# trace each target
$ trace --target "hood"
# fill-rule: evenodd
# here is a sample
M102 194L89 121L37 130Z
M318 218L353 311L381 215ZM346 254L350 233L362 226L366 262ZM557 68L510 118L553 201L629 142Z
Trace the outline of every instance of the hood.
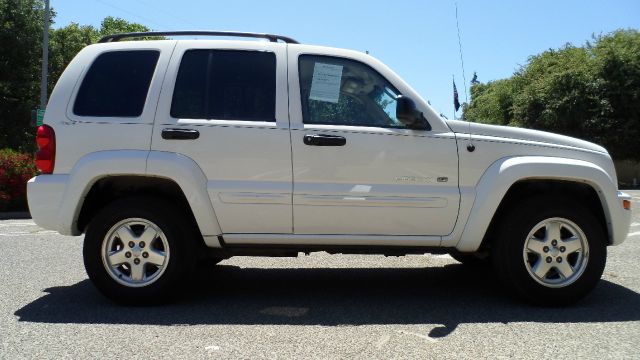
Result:
M607 150L602 146L583 140L567 136L541 131L523 128L493 125L454 120L447 120L446 122L455 133L469 134L469 127L472 135L476 135L487 136L518 140L531 141L544 145L552 146L566 146L574 148L608 154Z

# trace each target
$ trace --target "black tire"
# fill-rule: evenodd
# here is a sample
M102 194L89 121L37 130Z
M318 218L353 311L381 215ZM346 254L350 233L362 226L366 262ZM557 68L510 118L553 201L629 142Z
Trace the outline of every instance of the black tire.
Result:
M462 253L455 251L448 253L452 258L464 265L471 268L489 268L492 264L490 256L482 254L476 253Z
M92 219L86 232L83 251L84 263L89 278L100 292L109 299L121 304L144 306L145 305L154 305L175 300L175 296L180 293L177 288L184 283L184 279L192 272L194 263L193 226L185 217L182 208L171 202L151 197L133 197L116 200L105 207ZM102 252L112 227L128 219L142 219L151 223L161 230L168 245L169 255L162 267L164 269L155 280L147 285L136 287L118 282L107 264L103 262ZM143 254L142 249L137 252L139 264ZM128 257L135 260L136 255ZM162 241L154 237L155 241ZM144 265L146 270L148 265ZM122 271L126 272L126 267ZM147 248L151 247L150 243Z
M551 196L525 199L513 207L501 221L498 232L498 236L493 246L492 253L494 268L502 282L517 295L533 304L545 306L559 306L571 304L585 297L597 284L605 268L607 236L601 222L587 207L575 200ZM548 281L565 281L566 285L560 286L556 285L542 284L529 272L523 253L529 233L544 221L558 221L553 218L568 220L578 227L583 234L588 245L588 259L581 273L577 271L563 280L559 270L554 268L546 276L557 277ZM550 266L559 266L551 255L565 256L567 262L572 261L569 256L558 252L558 246L543 255L544 259L551 258ZM543 260L542 256L538 259Z

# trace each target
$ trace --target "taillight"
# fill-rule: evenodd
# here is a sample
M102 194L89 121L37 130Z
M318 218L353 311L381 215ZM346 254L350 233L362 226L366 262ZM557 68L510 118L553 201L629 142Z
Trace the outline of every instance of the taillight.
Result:
M55 133L52 127L45 125L38 126L36 139L38 147L38 150L36 154L36 167L44 174L52 174L54 169L55 159L55 152L56 148L55 143Z

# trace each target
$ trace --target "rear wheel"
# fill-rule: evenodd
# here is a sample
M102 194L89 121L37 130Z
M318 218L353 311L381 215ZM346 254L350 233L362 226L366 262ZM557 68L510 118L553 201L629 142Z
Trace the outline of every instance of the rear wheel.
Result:
M90 278L100 292L110 299L120 303L139 305L156 304L169 300L176 294L174 290L188 274L191 268L191 228L183 216L175 211L178 207L169 202L154 198L128 198L115 201L100 211L91 222L86 233L83 252L85 267Z
M606 260L606 234L601 223L596 216L580 203L572 203L566 199L552 197L525 199L502 220L499 235L493 250L493 262L496 270L504 283L529 302L542 305L563 305L572 303L584 297L595 287L603 272Z

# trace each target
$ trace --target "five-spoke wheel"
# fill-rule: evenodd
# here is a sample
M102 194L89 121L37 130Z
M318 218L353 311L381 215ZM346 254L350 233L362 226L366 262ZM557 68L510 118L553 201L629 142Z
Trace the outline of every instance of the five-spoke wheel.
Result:
M184 216L180 207L173 203L158 198L148 197L136 197L116 200L101 210L92 220L86 232L83 252L85 267L90 278L94 284L104 295L117 302L138 305L145 305L168 301L177 294L176 288L184 284L195 263L193 226Z
M578 225L567 219L561 218L550 218L538 223L528 234L523 251L523 260L530 275L542 285L550 287L561 287L569 285L578 279L584 271L588 263L589 257L589 246L585 235Z
M557 196L541 196L528 198L520 201L509 210L501 220L495 241L492 243L491 256L497 274L504 284L526 300L535 304L556 306L572 303L582 298L592 290L600 279L605 266L607 238L603 223L585 206L575 199L569 199L557 194Z
M157 226L148 220L137 218L123 220L115 224L108 232L103 241L102 254L102 261L112 278L123 285L136 287L149 285L161 277L169 260L170 252L169 244L163 232Z

